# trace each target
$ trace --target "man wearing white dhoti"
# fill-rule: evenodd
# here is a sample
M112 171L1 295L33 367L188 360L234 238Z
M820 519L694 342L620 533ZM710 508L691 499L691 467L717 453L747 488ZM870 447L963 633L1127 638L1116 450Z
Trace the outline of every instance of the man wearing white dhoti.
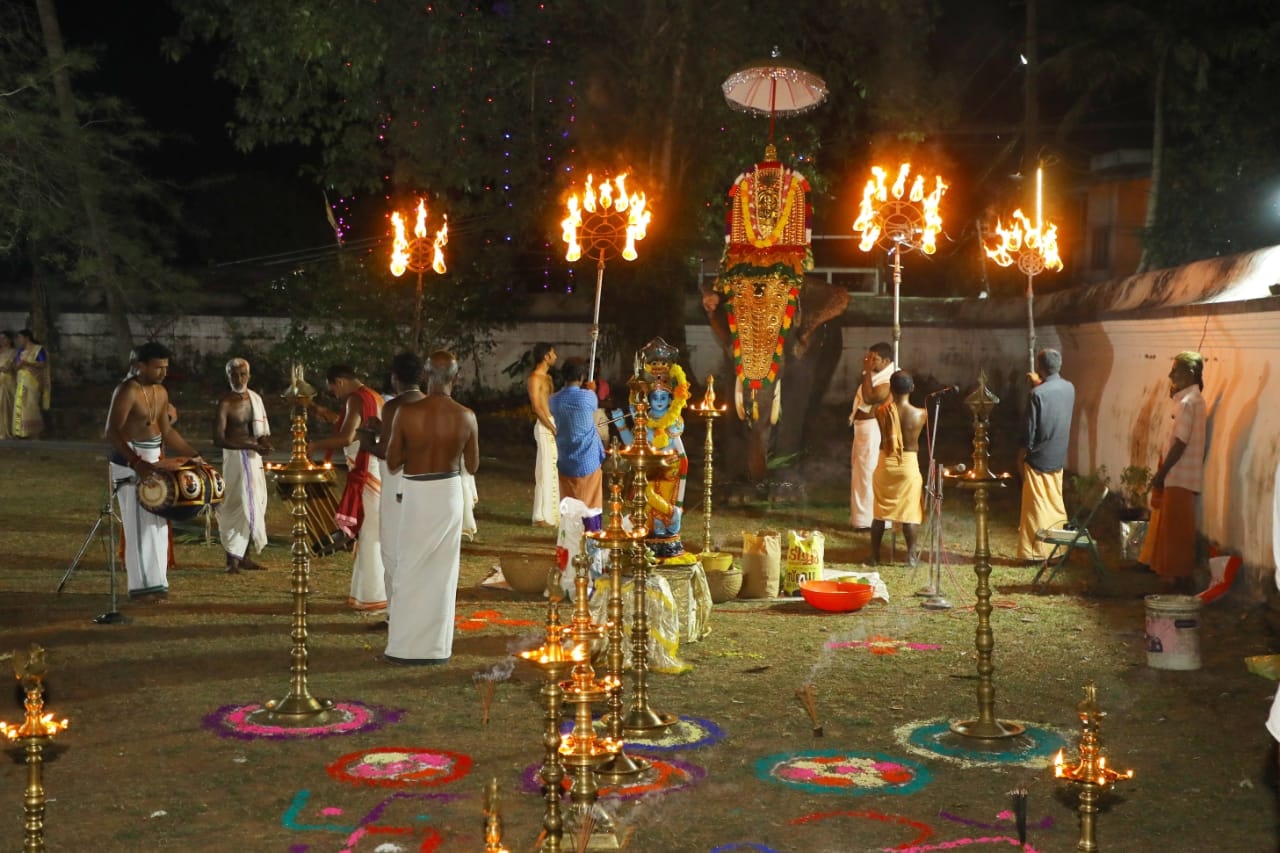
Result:
M478 434L474 412L450 399L453 382L459 368L454 355L439 350L430 356L428 368L428 393L425 400L401 407L394 416L387 456L388 466L401 471L400 494L401 523L394 594L391 599L385 657L389 662L411 664L443 664L452 654L456 589L459 575L464 501L461 471L473 474L479 466Z
M386 596L389 603L394 593L394 578L398 548L398 537L401 512L399 497L399 471L392 471L386 461L385 456L389 441L391 425L398 407L425 399L421 386L423 371L423 360L413 352L402 352L394 357L391 364L391 385L395 396L384 403L381 416L373 418L370 423L357 430L363 447L376 457L383 493L389 497L384 506L380 501L379 514L380 529L379 534Z
M226 573L237 574L242 570L260 570L264 568L250 557L250 546L258 554L267 544L266 515L268 496L262 456L272 450L269 425L262 398L248 387L251 373L249 363L244 358L233 358L225 364L230 390L219 402L213 425L213 444L222 449L222 473L225 484L224 499L215 509L220 537L226 556Z
M163 448L168 448L182 457L199 459L200 455L179 433L166 415L169 409L169 397L163 384L169 365L170 351L158 342L146 342L136 350L133 371L114 390L103 435L111 445L109 471L125 531L125 565L130 599L161 601L168 595L168 520L144 509L138 499L137 484L155 473Z
M875 416L875 409L890 398L889 379L897 369L892 359L892 346L883 342L872 345L865 355L860 380L848 422L854 429L851 454L850 525L855 530L871 528L874 517L874 495L873 478L878 461L881 442L881 432Z
M556 363L557 355L553 345L546 343L537 343L532 351L535 366L528 379L527 387L530 403L535 416L534 433L536 448L534 498L532 514L532 525L543 527L557 527L559 520L559 504L556 435L555 423L549 408L549 399L555 387L549 371Z
M327 371L328 390L343 402L343 412L332 436L307 443L307 454L342 448L347 461L347 479L334 521L348 538L356 542L348 605L360 612L378 612L386 609L385 574L381 556L380 530L381 482L375 459L362 447L356 430L380 416L383 398L361 382L350 367L336 364Z

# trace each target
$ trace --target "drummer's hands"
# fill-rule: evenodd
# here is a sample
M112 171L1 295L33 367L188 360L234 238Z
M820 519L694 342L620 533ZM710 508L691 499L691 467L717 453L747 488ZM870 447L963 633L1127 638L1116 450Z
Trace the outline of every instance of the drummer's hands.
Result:
M137 481L141 482L151 477L158 468L155 464L144 459L140 458L130 466L135 473Z

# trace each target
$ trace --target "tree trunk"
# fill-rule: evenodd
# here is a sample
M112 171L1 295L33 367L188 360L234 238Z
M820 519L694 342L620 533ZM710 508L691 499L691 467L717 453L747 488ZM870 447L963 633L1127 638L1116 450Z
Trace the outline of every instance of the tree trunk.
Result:
M35 0L47 53L52 67L56 101L69 153L74 159L90 246L98 262L94 283L104 294L110 323L122 365L127 361L132 342L132 336L124 295L114 274L112 261L106 250L101 224L102 216L96 193L86 176L85 158L86 152L78 123L62 37L53 0Z
M1140 273L1148 271L1153 262L1154 256L1150 248L1151 236L1155 226L1158 207L1162 168L1164 140L1164 131L1163 104L1167 73L1168 59L1170 51L1167 46L1160 52L1157 65L1155 81L1151 179L1144 225L1143 249L1136 272Z

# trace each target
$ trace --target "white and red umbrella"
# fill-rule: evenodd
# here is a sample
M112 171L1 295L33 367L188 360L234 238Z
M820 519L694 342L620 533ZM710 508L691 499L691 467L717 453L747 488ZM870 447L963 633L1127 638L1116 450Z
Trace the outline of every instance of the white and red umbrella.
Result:
M779 49L774 47L769 58L752 62L732 73L721 86L728 105L738 110L770 118L769 138L772 143L774 117L803 114L825 102L828 92L825 81L815 73L795 63L781 59Z

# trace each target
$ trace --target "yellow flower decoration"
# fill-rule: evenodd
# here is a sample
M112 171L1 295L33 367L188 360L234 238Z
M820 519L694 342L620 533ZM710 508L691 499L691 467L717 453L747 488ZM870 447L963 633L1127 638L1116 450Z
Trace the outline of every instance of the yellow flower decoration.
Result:
M668 410L662 417L650 420L648 424L653 434L651 442L654 447L660 449L666 447L670 442L671 435L669 430L678 424L681 428L676 430L677 434L682 431L682 412L690 396L690 385L682 368L677 364L671 364L669 374L675 387L672 390L672 401Z

